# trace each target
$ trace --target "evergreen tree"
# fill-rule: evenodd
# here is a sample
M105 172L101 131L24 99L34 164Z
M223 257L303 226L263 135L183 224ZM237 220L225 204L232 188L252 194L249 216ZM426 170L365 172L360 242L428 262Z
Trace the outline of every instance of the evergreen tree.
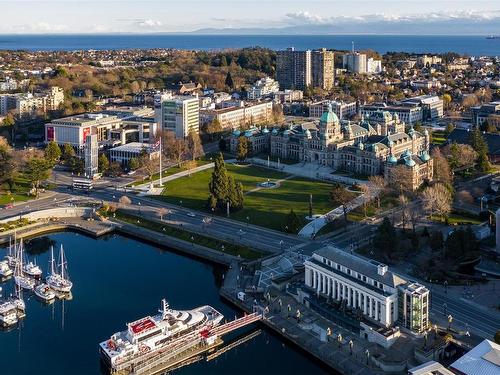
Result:
M74 149L70 144L66 143L67 144L64 144L62 152L62 158L64 163L68 165L70 164L71 160L75 155L75 151Z
M44 152L45 156L45 157L49 162L54 163L54 164L58 162L61 156L61 150L58 144L54 141L50 141L47 145Z
M215 165L211 180L209 184L209 189L208 206L215 211L220 212L225 212L228 202L232 212L243 208L243 202L244 198L243 187L241 183L235 181L233 177L228 174L222 155L220 153L215 160Z
M128 166L130 169L131 170L135 170L139 168L140 166L140 164L137 158L133 157L129 160Z
M234 89L234 82L231 74L228 70L228 72L225 79L225 83L230 89Z
M104 153L102 153L99 155L98 162L98 169L100 173L105 173L109 168L109 164L110 164L108 159Z
M479 154L484 153L488 154L488 147L486 142L479 128L480 127L475 127L475 128L470 134L470 143L473 149Z
M384 217L382 224L378 228L375 236L373 242L374 246L379 250L389 255L390 250L396 250L398 247L398 239L396 231L388 217Z
M299 231L301 226L301 222L299 218L292 208L287 216L285 224L283 230L288 233L292 233L295 234Z
M215 160L215 164L214 169L212 173L212 178L209 184L209 204L211 209L221 212L224 212L228 200L230 188L229 184L229 180L222 154L218 154Z
M248 139L244 136L240 136L238 139L238 143L236 153L236 159L240 162L244 161L247 158L248 154Z
M437 230L438 231L434 231L431 236L429 242L431 249L435 251L441 249L443 246L444 241L443 240L443 235L441 231Z

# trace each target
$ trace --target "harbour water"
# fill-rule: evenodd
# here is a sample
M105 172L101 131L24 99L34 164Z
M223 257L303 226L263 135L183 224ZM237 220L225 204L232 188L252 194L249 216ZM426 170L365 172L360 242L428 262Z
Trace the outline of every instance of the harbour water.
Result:
M134 35L117 34L111 35L90 35L0 35L0 50L36 50L55 51L59 50L118 49L133 49L166 48L204 50L213 50L231 48L239 48L257 46L278 50L293 46L298 49L311 49L324 47L340 50L350 50L353 41L357 50L372 49L380 53L392 51L419 53L437 53L452 52L477 56L482 55L496 56L500 55L500 39L488 39L484 36L476 35L472 36L456 35L200 35L192 34L174 35L170 34Z
M48 235L26 245L28 252L36 253L37 262L46 272L49 258L49 245L53 243L56 249L63 243L69 264L69 274L74 284L72 301L57 301L51 305L44 305L32 296L25 295L27 315L20 325L11 331L0 331L0 374L5 375L81 375L99 374L103 371L100 367L97 344L117 331L124 330L126 322L157 312L161 298L166 297L173 308L186 309L208 304L222 312L229 321L241 313L223 302L218 295L224 269L215 265L205 263L128 238L117 235L111 235L98 240L74 233L66 232ZM264 330L261 335L209 362L202 361L174 371L174 374L282 374L328 374L328 370L274 335ZM1 284L4 292L12 290L13 279ZM0 258L6 254L5 249L0 249Z

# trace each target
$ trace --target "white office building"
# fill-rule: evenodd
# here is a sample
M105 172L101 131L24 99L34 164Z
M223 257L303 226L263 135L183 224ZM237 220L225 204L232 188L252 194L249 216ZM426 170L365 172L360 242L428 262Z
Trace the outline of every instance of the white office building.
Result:
M324 113L329 111L330 105L332 110L337 116L340 120L352 118L356 114L357 110L357 104L355 101L349 102L345 102L333 100L326 100L310 104L309 109L309 117L316 118L320 118Z
M343 55L343 64L344 68L351 72L361 74L367 74L367 58L366 54L362 54L355 52L354 52Z
M139 158L145 151L148 156L150 160L155 159L159 157L159 149L152 144L136 142L132 142L127 144L115 147L109 150L110 158L111 162L117 162L124 166L127 165L132 158Z
M366 260L332 246L327 246L317 251L305 263L305 284L314 290L319 295L339 301L345 300L348 308L361 310L364 316L381 325L388 327L393 325L398 319L398 286L405 284L404 280L388 270L388 266L372 260Z
M85 178L92 179L98 172L98 149L99 149L98 145L97 134L87 134L84 150L85 170Z
M275 93L279 91L279 83L273 79L269 77L265 77L255 82L255 83L252 87L247 93L248 99L252 100L259 99L263 97L268 96Z
M192 96L177 96L172 98L163 100L161 102L159 116L157 119L160 129L166 131L172 131L177 138L186 138L191 131L198 133L200 124L199 101L198 97Z

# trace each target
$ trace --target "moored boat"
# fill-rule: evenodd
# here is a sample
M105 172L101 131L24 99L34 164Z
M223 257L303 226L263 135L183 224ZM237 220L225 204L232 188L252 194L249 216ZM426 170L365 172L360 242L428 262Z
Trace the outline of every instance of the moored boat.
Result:
M5 261L0 261L0 277L5 278L7 278L13 275L13 271L11 267L9 265L7 260L3 260Z
M54 257L53 248L51 248L51 259L50 263L51 267L51 271L49 275L46 279L48 286L57 292L68 293L71 291L73 284L69 279L67 271L67 262L64 254L64 250L61 244L60 255L60 261L57 267L55 265L55 261Z
M43 283L34 288L34 292L37 297L46 302L49 302L54 300L56 296L56 294L47 284Z
M172 310L164 299L162 301L162 309L159 310L159 314L154 316L148 316L127 324L127 330L115 333L107 340L100 343L100 351L104 361L113 369L118 365L123 365L131 361L141 360L142 357L161 353L166 355L175 348L177 349L184 346L197 343L203 339L202 332L207 332L219 325L223 318L222 314L210 306L204 306L191 310Z
M17 259L14 272L14 277L16 285L24 289L33 290L36 284L35 280L27 276L26 276L23 265L23 246L22 239L18 248L17 247L16 259Z

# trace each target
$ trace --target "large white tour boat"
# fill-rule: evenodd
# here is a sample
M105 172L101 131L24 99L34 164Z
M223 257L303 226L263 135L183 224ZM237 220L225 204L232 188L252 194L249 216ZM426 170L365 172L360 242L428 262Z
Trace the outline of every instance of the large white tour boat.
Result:
M159 310L160 314L153 316L148 316L127 324L127 330L115 333L111 338L99 344L102 357L109 367L114 368L118 365L133 361L140 360L140 357L147 357L165 352L170 352L189 343L198 341L201 337L219 324L223 318L222 314L210 306L203 306L192 310L180 311L170 309L166 301L162 299L162 308Z

